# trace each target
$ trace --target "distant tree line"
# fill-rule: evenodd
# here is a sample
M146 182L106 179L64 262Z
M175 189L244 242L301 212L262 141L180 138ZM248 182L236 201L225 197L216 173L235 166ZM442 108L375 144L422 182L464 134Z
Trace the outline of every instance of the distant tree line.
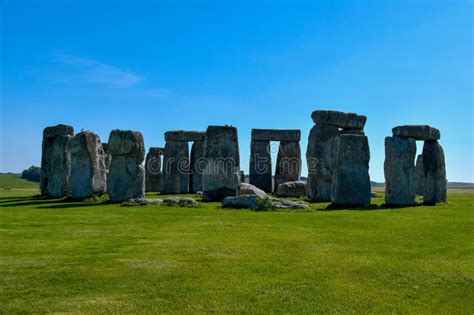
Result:
M22 178L27 180L30 181L39 183L40 181L40 177L41 169L40 167L32 166L22 172L21 177Z

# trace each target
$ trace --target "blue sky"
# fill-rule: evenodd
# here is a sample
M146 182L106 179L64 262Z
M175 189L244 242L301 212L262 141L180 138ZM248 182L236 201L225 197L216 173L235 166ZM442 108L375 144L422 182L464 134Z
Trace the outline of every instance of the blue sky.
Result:
M233 2L123 1L82 2L72 1L1 1L1 143L0 172L18 172L30 166L40 164L42 128L60 123L72 124L77 131L84 129L96 131L106 143L110 131L115 128L138 130L144 134L146 146L164 146L163 132L176 129L205 130L209 124L238 126L242 165L247 174L251 128L302 129L302 156L306 152L307 137L312 126L311 111L318 109L332 109L368 115L366 129L371 149L370 175L373 180L383 181L384 137L391 135L391 127L404 124L427 124L440 128L447 161L447 174L450 181L474 181L473 108L473 2L469 1L297 1Z

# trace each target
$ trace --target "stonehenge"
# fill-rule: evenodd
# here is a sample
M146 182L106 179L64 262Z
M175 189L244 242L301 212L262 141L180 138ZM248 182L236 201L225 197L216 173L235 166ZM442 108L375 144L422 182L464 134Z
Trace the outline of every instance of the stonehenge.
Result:
M440 138L440 133L438 129L425 125L405 125L392 128L393 137L386 137L385 144L385 165L384 170L386 182L385 199L385 203L391 205L403 206L415 204L417 194L423 195L423 203L431 205L441 202L446 202L447 188L444 151L438 141ZM423 153L417 157L415 166L416 148L415 140L424 140Z
M204 150L204 140L194 141L194 142L191 148L190 163L191 163L190 184L189 191L192 193L197 193L198 191L202 191L202 175L205 169Z
M69 179L71 170L71 160L68 146L74 134L74 130L72 126L60 124L55 126L47 127L43 130L41 165L41 170L40 189L42 195L54 198L58 198L66 196L70 193Z
M231 196L237 196L240 185L240 161L237 128L230 126L209 126L206 131L205 135L204 150L204 157L206 161L205 171L202 176L202 189L204 201L220 201L226 197Z
M361 206L370 204L370 179L368 171L370 156L368 141L363 129L367 120L366 116L350 113L326 110L316 110L311 115L314 125L309 134L306 155L308 169L307 196L313 202L323 202L331 201L334 205Z
M161 162L161 157L164 152L164 148L150 147L145 160L145 192L160 192L162 189L162 183Z
M290 181L298 181L301 174L301 152L299 143L301 135L300 130L287 130L265 129L252 129L250 164L249 178L250 184L254 185L259 188L268 193L272 192L277 189L279 184ZM270 150L270 141L280 141L275 170L275 179L273 183L272 170L272 162Z
M71 196L75 199L84 199L89 197L103 195L106 191L106 187L107 171L105 161L105 156L102 144L98 135L89 131L82 131L74 136L69 143L69 150L71 158L70 186L71 192Z
M144 142L142 134L136 131L113 130L110 134L108 144L112 159L107 180L108 193L112 202L120 202L135 198L143 198L145 190L145 170L141 163L144 161Z

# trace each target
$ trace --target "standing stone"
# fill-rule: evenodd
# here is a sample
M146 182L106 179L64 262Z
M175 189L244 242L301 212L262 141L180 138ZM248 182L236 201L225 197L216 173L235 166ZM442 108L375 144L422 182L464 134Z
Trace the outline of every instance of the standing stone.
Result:
M102 143L102 147L104 152L104 156L105 164L107 172L108 173L110 166L112 157L109 151L108 144L106 143Z
M417 156L415 169L416 175L416 194L422 197L423 193L424 178L423 169L423 156L424 155L420 154Z
M241 183L245 183L245 174L243 170L242 171L241 169L240 174Z
M425 204L433 205L439 202L446 202L447 198L447 186L444 151L438 141L425 141L423 148L423 163L424 187L423 199Z
M188 142L180 141L167 141L165 147L163 163L163 194L184 194L189 192L189 178L190 172L189 151Z
M206 137L204 150L204 154L206 161L206 170L203 176L202 186L203 190L203 201L219 201L228 196L237 196L240 185L240 162L237 129L231 126L209 126L206 131Z
M385 192L385 203L391 205L398 205L403 206L415 204L416 192L416 176L414 162L416 154L416 141L411 138L403 138L394 136L385 138L385 156L384 169L386 185Z
M333 178L331 193L331 200L334 205L343 206L365 206L370 204L371 196L371 190L369 172L369 168L370 154L368 140L366 136L356 135L342 135L336 138L336 153L335 168Z
M155 147L150 147L149 151L146 156L145 163L145 192L160 192L162 189L162 182L161 161L161 157L163 154L163 149Z
M192 146L191 151L191 164L190 187L190 192L195 193L202 190L202 175L205 170L204 149L204 141L195 141Z
M251 140L251 149L249 179L249 183L261 189L267 193L272 192L273 188L272 166L272 162L270 148L270 141L259 141Z
M89 197L101 195L106 192L106 178L107 172L105 162L105 154L99 136L93 132L87 131L82 131L73 137L69 144L69 150L71 157L71 173L70 178L71 196L76 199L84 199Z
M41 168L41 175L40 186L42 195L56 198L63 197L69 194L70 192L69 178L71 169L71 163L68 145L72 138L74 133L74 130L72 126L64 125L59 125L45 128L43 132Z
M135 198L143 198L145 189L145 171L142 165L145 153L143 136L140 132L119 130L113 130L110 134L108 143L110 152L112 156L112 160L109 171L107 186L111 202L117 202L126 201Z
M274 190L276 191L279 185L286 182L299 181L301 173L301 151L300 147L299 142L292 142L281 141L279 147L276 166L275 171L275 175Z
M329 125L315 125L311 130L308 139L308 143L306 157L308 169L307 190L307 195L311 201L331 201L331 188L335 163L335 140L339 135L339 130L337 127Z

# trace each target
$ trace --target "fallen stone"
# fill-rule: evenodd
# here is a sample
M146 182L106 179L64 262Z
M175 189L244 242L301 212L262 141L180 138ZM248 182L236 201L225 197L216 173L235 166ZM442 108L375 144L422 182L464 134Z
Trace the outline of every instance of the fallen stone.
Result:
M403 126L394 127L392 130L394 136L404 137L408 137L417 140L440 140L440 132L438 129L431 127L427 125L405 125Z
M163 199L151 198L133 198L127 201L127 203L131 205L138 205L155 204L161 204L163 203Z
M190 165L189 158L189 150L187 142L177 141L166 141L163 163L163 185L162 194L184 194L189 192Z
M336 138L336 160L331 192L331 200L334 205L339 206L365 206L370 204L371 194L371 189L369 173L369 166L370 154L368 140L366 136L354 135L342 135Z
M335 163L335 140L339 135L339 130L337 127L328 125L314 125L310 132L306 154L306 159L308 168L307 191L307 195L312 202L326 202L331 200L331 188Z
M165 140L166 142L171 141L182 141L189 142L200 141L204 141L205 134L204 132L196 131L190 131L179 130L175 131L171 131L165 132Z
M121 202L136 198L143 198L145 189L145 168L141 165L144 159L144 143L142 133L133 131L113 130L110 134L108 143L110 151L112 155L112 159L107 180L107 186L110 197L110 201L115 202Z
M162 189L162 181L163 183L161 168L161 156L163 152L162 148L150 147L150 148L146 156L145 163L145 192L160 192Z
M385 192L385 204L392 205L406 206L415 204L416 192L416 182L414 161L416 154L416 141L411 138L403 138L395 136L393 137L385 137L385 156L384 169L386 185Z
M367 118L366 116L355 114L357 113L347 113L338 111L324 110L317 110L312 113L312 119L315 124L322 124L335 126L340 128L349 129L363 129L365 125Z
M203 175L202 185L204 201L219 201L228 196L236 196L240 187L240 162L237 129L231 126L209 126L206 131L206 136L204 152L206 163L206 170Z
M423 189L424 181L423 162L423 157L420 153L417 157L415 166L416 178L416 194L421 196L423 195L424 187Z
M267 193L271 193L273 189L272 162L270 148L270 141L251 141L251 150L249 176L249 183L261 189Z
M267 199L275 209L311 209L308 205L303 202L299 201L292 201L284 199L279 198L269 197L261 198L256 195L242 195L234 197L227 197L222 200L222 208L238 208L258 209L263 201Z
M254 141L278 141L295 142L299 142L301 137L301 131L297 129L290 130L274 129L252 129L251 139Z
M277 191L277 195L281 197L297 197L295 198L304 197L306 194L306 184L300 181L292 181L290 182L286 182L279 185L278 184Z
M191 198L187 197L170 197L163 200L163 203L169 206L191 207L194 207L198 205L198 202L195 200Z
M239 195L255 195L261 198L263 198L268 195L262 190L253 185L246 183L242 183L241 182Z
M59 125L45 128L43 132L40 187L42 195L54 198L58 198L66 196L70 193L69 179L71 170L71 160L68 146L73 136L73 127L65 125Z
M106 190L107 171L105 163L105 154L99 136L93 132L87 131L82 131L74 136L69 143L69 150L71 157L71 169L70 178L71 196L76 199L83 199L104 194Z
M423 169L424 185L423 200L425 204L433 205L440 202L446 202L447 198L447 184L444 151L438 141L425 141L423 148Z
M378 197L378 193L376 192L371 192L371 197L373 198L377 198Z
M194 193L198 191L202 191L202 175L205 170L204 147L204 141L195 141L192 146L191 153L190 164L191 162L190 186L190 193Z
M275 172L274 190L276 191L278 186L283 183L293 181L297 181L300 179L302 162L301 159L301 151L300 147L299 142L291 142L281 141L279 147Z

